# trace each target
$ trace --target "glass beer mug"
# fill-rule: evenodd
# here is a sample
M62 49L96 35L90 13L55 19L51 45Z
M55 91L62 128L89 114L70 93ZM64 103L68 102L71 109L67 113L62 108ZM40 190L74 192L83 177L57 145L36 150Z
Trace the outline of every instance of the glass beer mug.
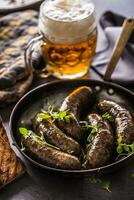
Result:
M93 3L89 0L45 0L40 7L39 22L38 24L40 36L38 38L34 38L30 43L28 48L26 51L26 61L28 65L31 65L31 58L33 46L39 43L41 48L42 54L46 64L46 69L49 73L58 78L63 79L71 79L78 78L83 76L87 73L93 57L96 47L97 33L95 17L95 9Z

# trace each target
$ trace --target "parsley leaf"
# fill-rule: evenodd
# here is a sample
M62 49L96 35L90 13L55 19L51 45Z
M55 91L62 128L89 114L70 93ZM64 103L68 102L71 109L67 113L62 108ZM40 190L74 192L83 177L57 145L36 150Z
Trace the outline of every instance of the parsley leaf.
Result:
M87 121L80 121L80 124L83 130L89 130L90 132L87 138L86 150L88 150L90 147L93 141L93 140L98 132L99 130L99 125L97 123L93 125L94 126L89 125Z
M115 121L114 120L112 116L107 112L102 115L103 120L107 120L111 122Z
M49 119L51 116L47 113L41 113L37 114L37 120Z
M28 137L29 135L29 130L23 127L21 127L20 126L19 131L23 136Z
M110 187L111 189L111 185L109 181L102 181L101 186L101 188L109 192L111 192Z
M122 156L122 154L127 156L129 154L134 152L134 143L130 144L126 144L122 143L122 137L120 137L117 139L117 143L118 145L116 149L116 150L120 157L121 154Z
M111 192L111 185L110 181L104 180L102 180L96 177L92 178L87 179L91 182L89 183L95 184L99 184L100 187L105 190L109 192Z
M42 113L37 114L37 120L42 121L40 120L52 118L53 122L56 120L63 120L67 123L70 123L70 120L72 117L71 111L70 113L69 110L60 111L56 112L55 113L54 108L53 106L49 104L48 109L47 111L42 110Z
M124 151L123 150L122 145L118 145L116 149L117 153L120 154Z
M92 128L92 126L87 123L89 122L85 121L80 121L81 128L84 130L87 130Z

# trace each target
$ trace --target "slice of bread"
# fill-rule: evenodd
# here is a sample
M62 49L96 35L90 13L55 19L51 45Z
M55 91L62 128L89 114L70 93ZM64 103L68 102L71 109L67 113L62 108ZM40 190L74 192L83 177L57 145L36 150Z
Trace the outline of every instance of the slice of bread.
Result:
M6 132L6 131L3 125L1 117L0 118L0 188L4 186L12 181L21 175L26 171L26 169L24 165L21 160L17 157L15 153L12 149L9 142Z

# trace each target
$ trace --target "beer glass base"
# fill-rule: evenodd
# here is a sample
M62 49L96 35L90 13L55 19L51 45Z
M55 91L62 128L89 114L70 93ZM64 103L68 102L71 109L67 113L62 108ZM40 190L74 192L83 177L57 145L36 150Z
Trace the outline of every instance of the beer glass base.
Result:
M52 73L54 77L58 78L59 79L74 79L81 78L87 74L89 72L85 71L84 72L80 72L75 74L62 74L55 72Z

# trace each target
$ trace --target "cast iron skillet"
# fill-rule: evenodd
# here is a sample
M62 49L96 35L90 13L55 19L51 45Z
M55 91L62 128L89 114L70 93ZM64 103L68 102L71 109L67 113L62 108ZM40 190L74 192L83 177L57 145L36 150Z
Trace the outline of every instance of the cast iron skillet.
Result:
M57 109L60 105L66 95L74 89L80 86L84 85L92 87L93 90L98 100L105 99L112 100L124 106L129 109L131 113L134 113L134 94L128 90L118 85L105 81L103 82L95 80L69 80L67 81L58 81L45 84L39 86L31 91L21 98L19 102L16 105L12 112L10 119L10 129L12 138L14 143L17 148L25 158L38 167L52 172L56 172L61 174L78 175L100 175L113 172L126 164L128 164L130 160L134 159L134 153L121 160L105 166L99 168L84 170L68 170L58 169L43 165L37 162L31 158L21 151L20 139L20 135L18 132L18 126L29 126L31 118L38 110L44 106L45 109L46 105L46 100L49 99L50 104L53 104Z

